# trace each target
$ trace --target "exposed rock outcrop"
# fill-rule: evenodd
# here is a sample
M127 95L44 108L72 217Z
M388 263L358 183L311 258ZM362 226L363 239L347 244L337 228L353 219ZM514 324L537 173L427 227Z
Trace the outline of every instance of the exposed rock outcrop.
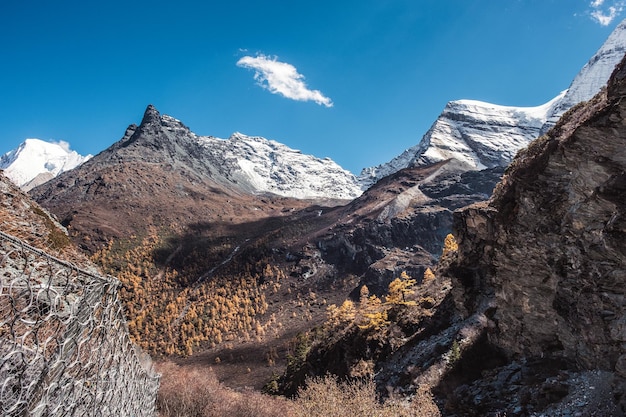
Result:
M612 76L607 89L586 104L570 110L549 134L534 142L515 159L488 203L478 203L456 213L454 226L459 243L458 258L444 272L453 279L456 304L465 317L483 311L495 326L489 333L489 341L511 358L534 357L555 354L583 369L614 372L619 385L626 377L626 198L626 103L622 100L626 93L626 61L622 61Z

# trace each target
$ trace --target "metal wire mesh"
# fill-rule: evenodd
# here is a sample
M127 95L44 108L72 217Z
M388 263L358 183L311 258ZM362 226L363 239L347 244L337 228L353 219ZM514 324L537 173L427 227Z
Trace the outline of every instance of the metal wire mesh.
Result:
M123 310L117 294L118 281L85 271L34 248L0 231L0 416L153 416L159 381L158 375L151 369L148 357L142 358L130 340Z

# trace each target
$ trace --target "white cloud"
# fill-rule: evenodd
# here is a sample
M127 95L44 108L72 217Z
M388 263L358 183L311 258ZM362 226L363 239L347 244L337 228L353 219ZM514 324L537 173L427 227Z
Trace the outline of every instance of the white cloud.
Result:
M57 141L53 141L52 143L59 145L62 149L69 153L70 152L71 152L70 148L70 144L67 141L61 140Z
M622 0L618 1L612 1L610 5L605 5L605 0L593 0L590 4L591 9L590 14L591 18L601 25L603 26L607 26L623 11L626 1Z
M274 94L280 94L287 98L299 101L314 101L315 103L329 107L333 106L332 100L324 95L320 90L311 90L306 86L303 75L298 73L296 68L292 65L288 63L278 61L276 57L269 57L261 54L255 57L245 56L237 61L237 66L255 70L254 78L258 84L269 91Z

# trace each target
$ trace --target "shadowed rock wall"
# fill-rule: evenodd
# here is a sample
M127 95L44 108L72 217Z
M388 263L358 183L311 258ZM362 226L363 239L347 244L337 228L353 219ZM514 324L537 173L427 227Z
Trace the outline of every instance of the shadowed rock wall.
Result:
M479 203L455 213L455 229L459 244L458 258L447 272L456 282L455 298L458 306L466 316L483 308L496 325L496 330L488 336L511 357L559 352L583 368L615 371L618 376L626 377L626 103L626 66L623 60L614 73L607 89L587 103L570 110L550 133L534 142L515 159L488 203Z

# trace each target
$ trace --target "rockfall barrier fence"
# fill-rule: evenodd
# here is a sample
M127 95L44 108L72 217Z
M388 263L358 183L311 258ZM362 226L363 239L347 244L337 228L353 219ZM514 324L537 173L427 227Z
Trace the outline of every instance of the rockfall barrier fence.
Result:
M153 416L160 377L153 370L149 356L139 352L130 339L122 305L118 297L119 281L78 268L71 263L58 259L0 231L0 416Z

